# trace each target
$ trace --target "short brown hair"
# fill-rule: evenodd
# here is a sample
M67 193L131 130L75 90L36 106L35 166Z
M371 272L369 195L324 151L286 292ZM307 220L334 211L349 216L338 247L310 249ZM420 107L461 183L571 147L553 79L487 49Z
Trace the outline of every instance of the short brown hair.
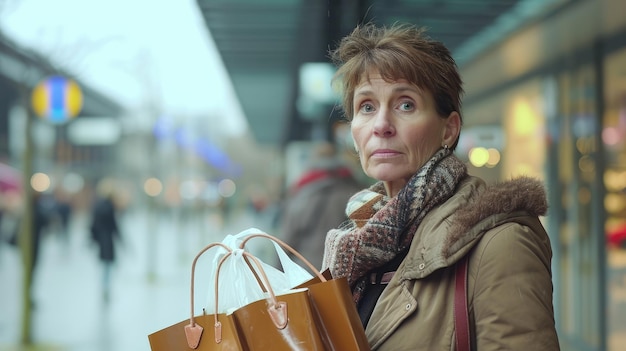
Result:
M430 92L433 96L438 114L446 119L454 110L461 115L461 98L463 94L462 81L455 62L450 52L444 44L428 37L424 28L409 24L395 24L388 27L368 24L358 26L347 36L341 40L338 47L330 52L330 57L338 67L333 82L339 81L342 95L342 103L345 117L350 121L353 115L353 98L355 89L365 75L375 68L385 80L392 81L404 79L417 86Z

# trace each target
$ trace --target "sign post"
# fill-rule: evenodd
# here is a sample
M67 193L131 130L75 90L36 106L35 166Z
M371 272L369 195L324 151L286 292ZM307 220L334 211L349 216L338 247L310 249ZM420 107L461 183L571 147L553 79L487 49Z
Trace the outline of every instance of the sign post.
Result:
M32 133L33 112L39 117L53 124L62 124L77 116L82 109L83 103L82 91L76 82L58 75L46 78L36 85L31 94L31 108L26 108L25 147L23 155L23 192L25 207L20 226L19 243L23 261L23 291L21 343L25 345L32 345L31 327L32 323L32 273L34 257L35 236L33 232L34 227L33 223L36 203L34 190L30 184L33 169L34 149ZM22 86L22 97L26 99L26 87Z

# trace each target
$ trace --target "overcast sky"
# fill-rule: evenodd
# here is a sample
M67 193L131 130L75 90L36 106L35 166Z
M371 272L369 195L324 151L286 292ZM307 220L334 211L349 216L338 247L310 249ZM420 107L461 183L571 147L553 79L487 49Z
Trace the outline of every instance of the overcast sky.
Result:
M245 128L244 119L216 50L194 0L99 0L95 1L75 0L0 0L0 29L8 36L23 45L41 52L76 74L98 90L131 108L142 105L149 99L158 103L165 113L202 115L207 114L228 115L223 126L233 133Z

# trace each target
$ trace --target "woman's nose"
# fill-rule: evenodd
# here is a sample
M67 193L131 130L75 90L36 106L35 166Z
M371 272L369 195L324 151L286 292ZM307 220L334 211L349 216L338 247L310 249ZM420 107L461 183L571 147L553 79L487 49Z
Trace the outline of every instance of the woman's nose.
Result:
M395 135L395 129L390 111L386 109L380 109L375 119L374 124L374 134L381 137L389 137Z

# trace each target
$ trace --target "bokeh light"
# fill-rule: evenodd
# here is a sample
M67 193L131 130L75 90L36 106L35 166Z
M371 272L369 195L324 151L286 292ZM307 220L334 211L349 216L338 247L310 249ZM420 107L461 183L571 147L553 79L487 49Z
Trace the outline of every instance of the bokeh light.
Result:
M181 183L180 190L180 194L181 198L188 200L192 200L197 198L200 194L201 192L201 188L197 182L190 180L186 180Z
M501 155L499 151L494 148L490 148L486 151L488 151L488 155L489 155L487 163L487 167L495 167L499 163L501 159Z
M235 194L236 190L236 185L234 181L230 179L222 179L218 184L218 191L221 196L226 198L231 197Z
M489 158L489 153L487 149L483 147L474 147L476 148L472 148L469 152L469 159L472 165L476 167L482 167L488 162Z
M84 185L84 179L81 175L74 173L67 173L64 177L62 181L62 187L67 193L74 194L79 192L83 189Z
M513 129L518 135L523 136L528 136L532 134L536 129L537 131L538 123L536 114L533 110L527 101L522 99L519 99L514 102Z
M163 187L162 183L159 179L155 178L148 178L144 183L144 190L146 194L152 197L155 197L161 194Z
M605 172L604 177L604 181L607 191L621 191L622 189L626 189L626 171L618 171L609 169Z
M614 146L619 144L622 140L622 136L618 128L612 127L608 127L602 130L602 139L605 145Z
M609 213L616 214L620 213L626 209L626 196L619 194L606 194L604 202L605 208Z
M49 176L47 174L43 173L36 173L34 174L33 174L30 180L31 187L36 191L40 192L44 192L50 189L51 184L51 180Z

